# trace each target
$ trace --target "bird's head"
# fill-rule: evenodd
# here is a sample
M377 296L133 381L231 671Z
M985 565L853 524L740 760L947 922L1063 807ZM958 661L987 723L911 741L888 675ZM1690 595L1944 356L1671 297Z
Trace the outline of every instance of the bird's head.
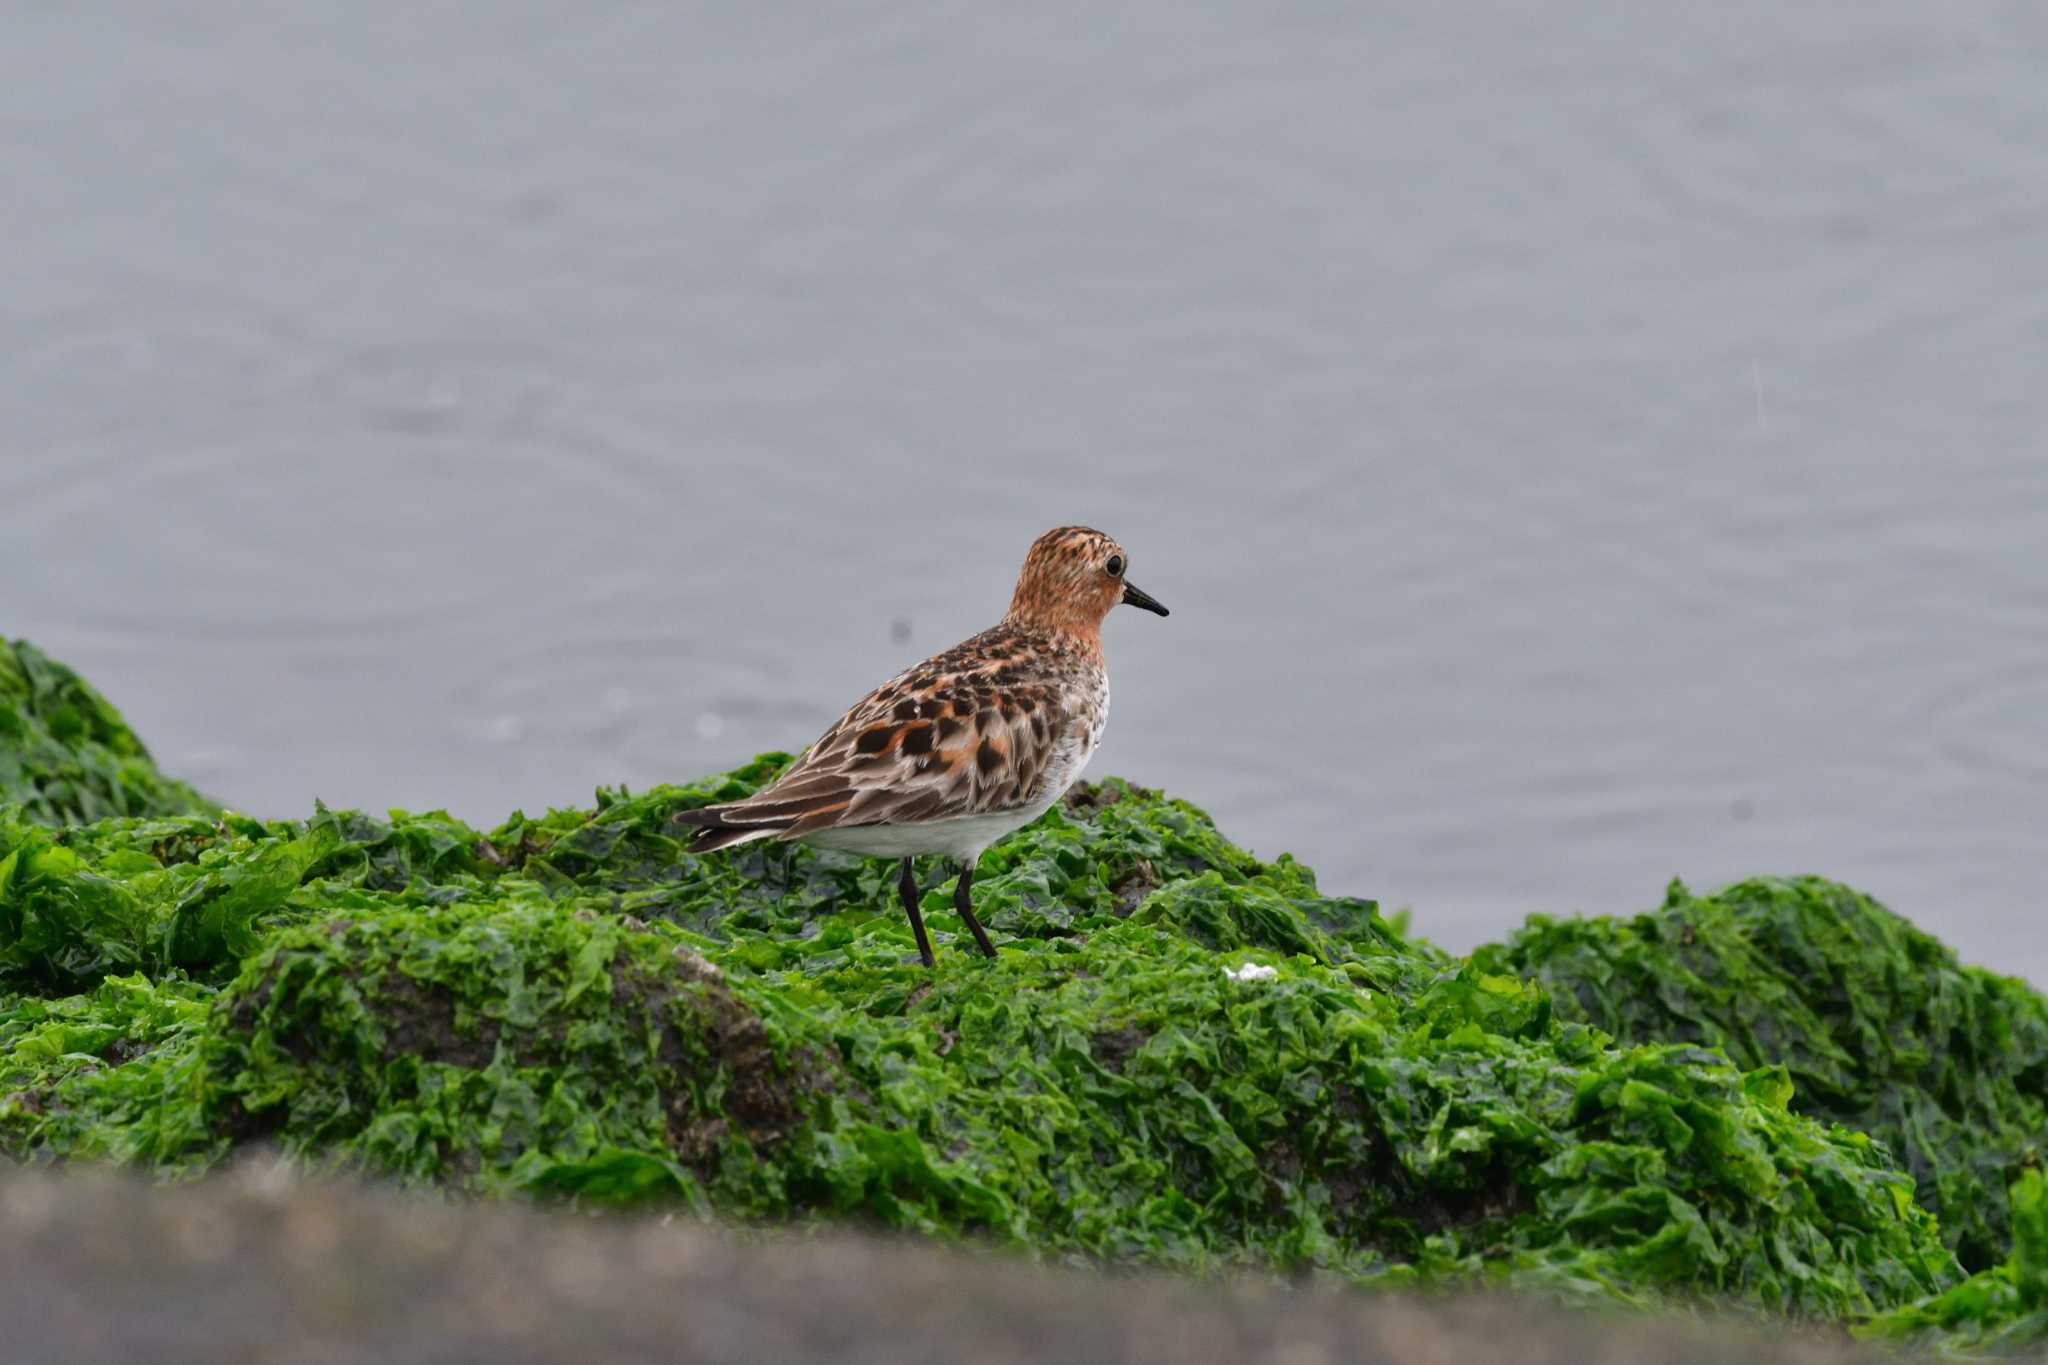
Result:
M1096 638L1103 618L1118 604L1129 604L1165 617L1168 609L1128 581L1129 556L1115 540L1091 528L1072 526L1050 530L1035 541L1028 551L1007 617L1018 624Z

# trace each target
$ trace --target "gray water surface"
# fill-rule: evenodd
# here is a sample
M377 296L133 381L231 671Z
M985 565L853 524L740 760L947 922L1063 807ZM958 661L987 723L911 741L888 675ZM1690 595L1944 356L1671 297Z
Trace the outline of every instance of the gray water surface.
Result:
M1332 890L1379 897L1451 947L1498 935L1530 911L1628 912L1656 903L1665 881L1818 870L1866 888L1979 959L2048 983L2041 880L2048 730L2048 9L2032 0L1270 6L625 5L9 6L0 64L0 627L72 660L123 704L166 766L261 815L332 804L443 806L477 821L726 767L760 749L800 747L869 685L996 618L1026 543L1046 526L1082 520L1118 534L1173 618L1113 617L1114 720L1095 769L1171 787L1264 854L1294 850Z

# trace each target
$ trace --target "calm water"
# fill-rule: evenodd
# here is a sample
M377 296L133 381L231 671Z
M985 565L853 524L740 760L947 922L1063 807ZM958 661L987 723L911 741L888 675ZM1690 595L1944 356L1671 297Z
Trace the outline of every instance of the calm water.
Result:
M1655 904L1666 879L1820 870L1868 888L1980 959L2048 982L2042 879L2048 760L2048 6L2012 3L1331 5L1014 7L1002 16L891 0L856 6L423 5L370 20L363 5L11 6L0 51L0 626L76 662L124 704L166 764L255 813L297 814L312 802L446 807L477 820L724 767L762 748L800 746L868 685L993 620L1031 536L1068 520L1112 530L1172 619L1122 612L1108 630L1118 703L1097 769L1172 787L1263 853L1293 849L1335 890L1378 896L1454 947L1498 934L1530 910L1624 912Z

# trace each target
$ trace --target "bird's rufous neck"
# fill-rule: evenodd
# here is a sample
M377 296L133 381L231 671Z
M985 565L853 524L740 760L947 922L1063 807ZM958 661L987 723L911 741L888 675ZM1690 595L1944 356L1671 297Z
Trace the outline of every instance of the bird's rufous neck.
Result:
M1005 618L1005 623L1021 631L1044 637L1053 642L1087 653L1099 655L1101 651L1100 620L1084 612L1052 610L1046 610L1042 604L1028 604L1015 600Z

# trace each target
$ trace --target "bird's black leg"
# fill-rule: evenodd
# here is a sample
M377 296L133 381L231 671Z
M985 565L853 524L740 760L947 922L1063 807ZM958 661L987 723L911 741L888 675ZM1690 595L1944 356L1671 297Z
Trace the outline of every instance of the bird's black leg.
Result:
M915 881L912 858L906 856L902 862L899 890L903 904L914 932L923 965L928 968L935 967L935 957L919 907L919 890Z
M954 897L954 906L972 933L983 955L992 958L998 956L983 927L973 912L971 896L971 888L975 863L971 861L963 861Z

